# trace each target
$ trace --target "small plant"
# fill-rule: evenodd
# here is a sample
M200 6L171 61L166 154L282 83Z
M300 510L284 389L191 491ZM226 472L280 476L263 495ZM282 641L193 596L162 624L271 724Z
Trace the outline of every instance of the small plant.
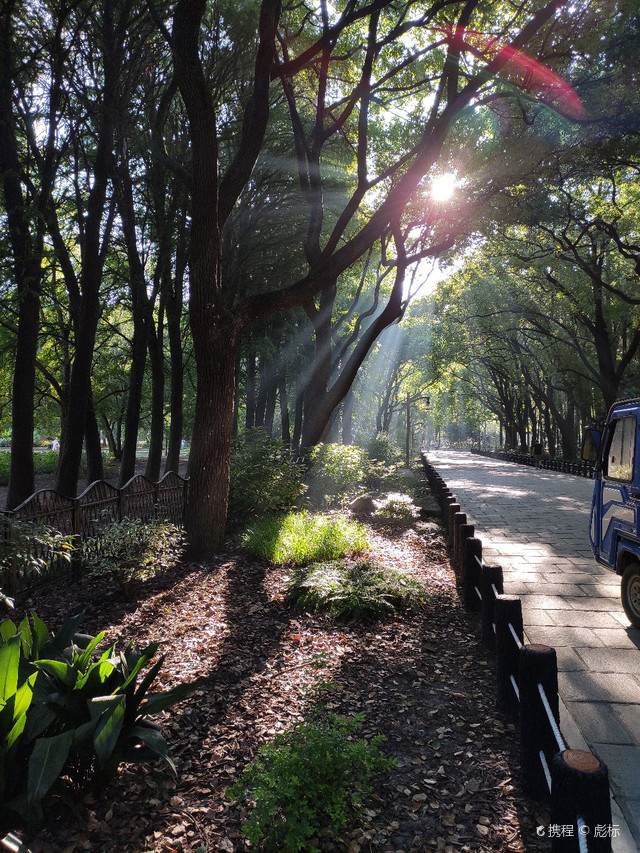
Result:
M47 571L55 561L71 562L74 549L74 536L64 534L42 523L24 522L13 518L5 517L0 527L0 570L9 588L13 588L18 577L27 577ZM9 607L13 607L13 599L0 590L0 601Z
M379 746L385 739L378 735L369 742L352 737L362 726L364 715L358 714L351 718L331 715L297 726L289 732L277 735L271 743L262 747L255 762L247 768L239 781L227 791L227 797L250 805L250 816L242 828L244 833L253 845L262 844L264 850L285 853L313 850L312 839L322 833L335 839L348 825L350 819L372 789L372 779L376 773L390 769L394 762L380 754Z
M317 445L310 454L309 488L311 496L314 500L323 499L329 505L344 501L349 494L353 492L364 479L367 465L365 450L356 446L333 443Z
M124 585L132 581L145 581L162 571L168 570L179 564L185 547L184 530L180 527L167 521L156 520L149 522L128 518L106 525L98 537L88 538L83 541L82 559L87 572L96 575L106 574L113 575Z
M289 451L282 442L271 438L263 429L253 429L247 431L234 442L231 460L231 476L229 506L230 515L236 520L254 518L288 510L293 507L305 488L302 482L302 468L291 459Z
M398 493L393 493L388 496L375 512L375 518L390 525L397 526L410 526L420 514L409 495Z
M192 690L191 685L183 685L164 693L152 693L151 689L164 661L164 657L154 660L159 644L153 644L141 650L130 643L123 652L111 646L100 654L96 651L105 634L93 637L77 633L81 616L73 617L53 636L35 613L17 626L7 618L0 626L0 667L4 676L4 704L0 703L0 785L3 817L17 812L29 823L37 823L42 817L42 801L62 776L79 790L103 784L122 761L138 763L162 758L175 771L166 743L158 728L149 718L184 698Z
M368 545L366 531L362 524L339 517L303 512L290 513L285 516L267 518L259 520L246 531L242 541L243 546L256 555L276 564L286 564L301 565L320 560L331 560L363 551Z
M400 571L384 568L368 560L361 560L351 564L339 561L324 562L295 570L287 592L287 599L299 609L314 612L327 609L336 619L343 621L366 621L395 614L399 611L417 611L426 599L425 590L419 582Z

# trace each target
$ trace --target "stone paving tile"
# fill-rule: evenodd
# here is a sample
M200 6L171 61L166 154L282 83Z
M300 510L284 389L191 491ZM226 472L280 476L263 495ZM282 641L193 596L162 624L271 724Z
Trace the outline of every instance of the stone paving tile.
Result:
M640 846L640 747L631 747L620 745L601 743L593 743L592 748L609 767L616 765L617 773L615 779L610 779L614 793L619 792L626 796L626 809L623 796L621 805L623 812L636 841Z
M630 631L625 631L619 623L617 627L594 627L594 634L602 641L604 645L610 648L633 649L638 650L640 641L634 637ZM617 621L611 617L613 622Z
M539 643L557 648L562 647L569 647L577 649L580 654L583 646L589 649L603 646L602 642L591 629L585 627L547 626L528 627L527 633L533 643Z
M591 648L582 648L577 650L589 669L595 673L620 673L632 675L640 675L638 668L638 652L637 648L632 649L608 648L599 649Z
M618 612L623 613L621 605L617 599L606 598L591 596L582 596L584 597L566 598L565 602L575 609L584 610ZM625 625L629 625L628 619Z
M562 610L566 608L568 600L572 603L580 599L574 598L564 598L560 596L548 596L539 594L529 595L523 600L523 609L527 610L532 609ZM587 601L586 596L584 601Z
M629 731L613 710L613 706L606 703L590 702L571 702L566 706L579 727L586 740L590 743L623 744L634 745L634 739Z
M569 609L567 610L555 610L549 612L550 622L555 625L571 627L576 626L582 626L594 629L600 629L619 630L621 626L611 613L599 611L595 612Z
M640 709L634 705L614 705L611 706L615 713L630 732L636 744L640 746ZM640 795L640 788L637 793Z
M543 609L528 608L527 611L527 615L525 629L527 629L531 626L551 626L555 624L552 620L551 615L552 611L548 611Z
M562 672L558 674L559 689L565 702L577 701L610 702L615 704L620 703L640 703L640 684L637 680L626 674L594 673L587 670L572 672Z

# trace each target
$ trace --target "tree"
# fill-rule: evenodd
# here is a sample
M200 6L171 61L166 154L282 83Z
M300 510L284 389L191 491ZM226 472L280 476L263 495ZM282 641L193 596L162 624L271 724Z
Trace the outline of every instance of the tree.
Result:
M427 6L381 2L361 7L349 1L335 11L323 3L316 9L281 10L278 0L264 0L260 5L253 80L242 106L242 125L233 156L219 174L220 141L218 131L221 107L212 94L200 48L206 0L177 0L169 39L176 81L188 118L191 148L190 319L198 376L198 383L190 470L192 480L185 518L193 555L204 556L222 546L226 514L237 356L241 333L259 318L319 298L339 286L340 277L380 240L395 239L396 261L402 258L401 238L407 237L405 212L444 153L447 138L456 120L464 121L464 111L492 88L495 76L504 71L503 95L517 86L533 87L549 100L557 95L535 70L524 80L520 49L544 52L544 36L554 33L546 44L554 54L560 47L562 31L552 23L558 3L512 10L495 3L486 8L475 2ZM271 99L271 81L279 83L291 109L292 143L311 213L305 242L306 272L301 278L243 299L224 289L221 232L241 194L246 190L265 139ZM325 219L320 174L328 167L320 145L339 131L352 147L354 164L343 189L345 200L338 215ZM309 137L299 126L308 119L297 105L296 82L313 88L314 132ZM443 237L450 237L449 228L428 215L420 223L427 253ZM413 121L397 123L399 131L383 146L385 124L402 103ZM396 316L402 291L394 287L387 311ZM214 44L214 34L207 33L206 46ZM570 97L563 107L576 109ZM542 67L528 62L528 72ZM490 29L492 38L477 35Z

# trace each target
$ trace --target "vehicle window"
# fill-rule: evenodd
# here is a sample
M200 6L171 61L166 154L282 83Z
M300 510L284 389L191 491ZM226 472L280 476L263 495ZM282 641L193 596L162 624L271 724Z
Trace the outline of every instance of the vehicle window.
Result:
M630 482L633 477L634 454L636 430L636 420L634 416L617 419L612 426L613 430L607 454L606 475L613 479Z

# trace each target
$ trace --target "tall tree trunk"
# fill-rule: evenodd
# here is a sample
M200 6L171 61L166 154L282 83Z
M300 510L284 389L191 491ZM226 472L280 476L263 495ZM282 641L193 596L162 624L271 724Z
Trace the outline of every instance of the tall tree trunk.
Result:
M246 391L245 396L246 400L245 407L245 425L246 429L252 429L256 424L256 371L255 354L251 351L247 357L246 378Z
M355 396L352 387L345 397L342 418L342 444L349 445L353 444L353 414L355 403Z
M87 408L87 418L85 432L85 446L87 462L87 482L91 483L104 478L104 469L101 444L100 439L100 432L94 406L93 393L90 392Z
M112 153L114 130L114 110L119 62L122 54L122 45L117 43L115 33L113 0L104 0L102 11L102 44L104 64L103 102L97 107L101 111L94 167L94 178L88 200L84 236L81 249L81 298L78 313L74 358L70 376L67 428L63 437L56 488L63 495L75 497L77 490L91 379L91 370L99 312L99 292L104 260L101 251L101 240L104 235L103 220L108 183L112 170Z
M286 364L282 353L279 360L278 381L278 396L280 407L281 434L283 443L289 448L291 445L290 419L288 407L288 401L286 377Z
M164 427L164 388L165 380L163 350L162 319L162 311L160 311L157 330L152 322L149 327L149 351L151 370L151 417L149 449L145 475L154 482L158 480L160 476L162 458Z
M13 266L17 289L18 321L12 391L12 446L9 483L6 505L11 510L34 492L33 434L34 430L34 396L39 323L40 294L42 273L41 249L31 232L20 182L20 168L13 110L13 72L16 59L12 54L13 41L12 13L14 4L7 1L0 12L0 174L13 258Z
M185 521L190 553L195 557L203 557L221 549L223 544L228 504L228 489L224 487L229 482L233 418L233 405L237 341L236 336L213 328L200 345L199 364L201 368L197 390L193 437L189 465L190 482L185 513Z

